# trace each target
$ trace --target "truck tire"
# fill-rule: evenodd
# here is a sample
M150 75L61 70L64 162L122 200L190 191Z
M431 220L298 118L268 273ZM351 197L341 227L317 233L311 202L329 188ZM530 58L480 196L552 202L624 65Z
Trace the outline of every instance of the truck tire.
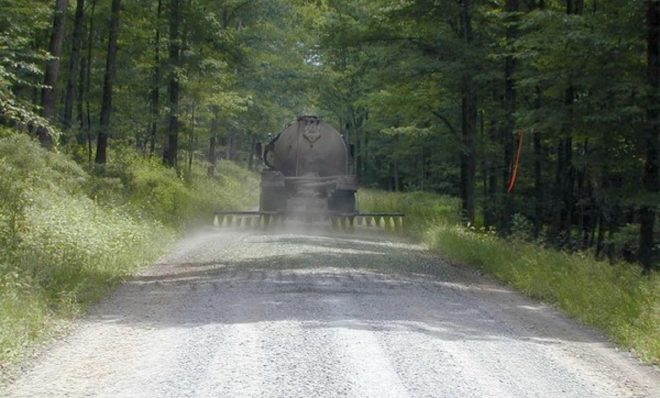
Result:
M356 207L355 190L336 190L329 198L328 206L330 211L342 213L356 213Z
M287 199L286 190L282 188L267 188L263 187L261 191L260 200L260 211L281 211L286 209L286 201Z

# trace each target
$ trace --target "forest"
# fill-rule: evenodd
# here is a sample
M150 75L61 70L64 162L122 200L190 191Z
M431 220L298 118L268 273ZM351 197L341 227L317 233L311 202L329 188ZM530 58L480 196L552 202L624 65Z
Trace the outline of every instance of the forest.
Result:
M174 179L189 176L195 162L203 163L209 176L217 174L220 159L233 160L255 170L259 164L252 148L280 131L298 115L315 114L335 125L355 148L356 170L363 186L396 191L429 191L460 198L464 225L505 236L515 235L547 246L593 253L596 257L640 262L647 273L657 267L660 254L658 215L660 200L660 0L105 0L0 0L0 123L36 138L47 150L69 154L80 164L99 169L115 161L112 156L130 147L143 157L156 159L176 171Z

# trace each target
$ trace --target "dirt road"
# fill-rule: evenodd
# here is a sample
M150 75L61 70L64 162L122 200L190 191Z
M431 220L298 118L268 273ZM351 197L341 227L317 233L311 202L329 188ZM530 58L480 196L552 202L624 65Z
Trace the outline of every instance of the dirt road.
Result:
M272 235L259 233L208 231L187 239L175 252L116 291L77 326L69 336L51 346L0 396L19 397L527 397L597 397L660 396L659 371L638 364L634 358L613 348L601 337L543 305L527 299L462 267L455 267L425 253L421 246L389 241L387 237L324 236L310 232Z

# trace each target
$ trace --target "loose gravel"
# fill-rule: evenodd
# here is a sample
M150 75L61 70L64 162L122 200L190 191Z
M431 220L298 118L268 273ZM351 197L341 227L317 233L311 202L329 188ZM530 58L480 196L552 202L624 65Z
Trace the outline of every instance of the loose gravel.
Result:
M595 331L578 325L545 305L530 300L464 267L452 266L421 248L384 235L331 235L308 230L273 234L255 231L204 231L182 242L174 252L126 284L98 306L70 334L44 351L0 396L19 397L495 397L660 397L660 372L617 350Z

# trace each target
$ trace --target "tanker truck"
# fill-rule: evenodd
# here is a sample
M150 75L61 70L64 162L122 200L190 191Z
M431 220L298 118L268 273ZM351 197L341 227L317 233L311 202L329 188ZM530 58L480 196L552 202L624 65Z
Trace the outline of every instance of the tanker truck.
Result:
M403 213L360 213L356 206L357 177L353 172L353 149L337 130L316 116L300 116L272 139L265 146L257 145L259 155L265 166L261 173L261 191L258 211L231 212L216 212L216 225L263 225L280 224L291 219L301 220L307 222L330 222L334 227L352 227L356 224L368 226L398 228L402 226Z

